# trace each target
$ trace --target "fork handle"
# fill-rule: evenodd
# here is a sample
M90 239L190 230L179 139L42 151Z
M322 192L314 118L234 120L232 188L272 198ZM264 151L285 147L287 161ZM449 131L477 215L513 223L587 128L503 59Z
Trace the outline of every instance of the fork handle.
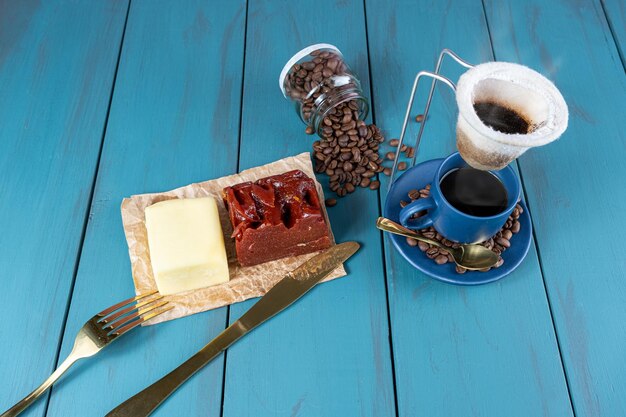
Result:
M32 404L66 372L79 358L72 354L70 354L61 364L41 385L12 407L0 415L0 417L14 417L18 415Z

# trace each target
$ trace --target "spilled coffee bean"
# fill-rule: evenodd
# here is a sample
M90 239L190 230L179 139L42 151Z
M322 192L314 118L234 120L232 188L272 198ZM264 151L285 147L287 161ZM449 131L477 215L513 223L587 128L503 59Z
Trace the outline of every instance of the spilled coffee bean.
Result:
M512 213L501 230L496 233L496 235L480 244L499 255L511 247L511 240L514 234L518 233L521 228L519 217L523 210L520 204L517 204ZM445 250L420 241L414 244L407 239L409 246L416 246L438 265L442 265L449 262L454 263L453 257ZM432 227L416 231L416 232L424 237L436 240L446 247L458 248L460 245L445 238ZM419 199L428 197L430 193L430 184L424 188L419 190L415 189L410 190L407 195L411 202ZM455 269L457 273L462 274L468 271L464 268L456 265ZM493 268L498 268L503 265L504 259L500 256L498 261ZM410 203L401 199L400 206L403 207ZM478 272L487 272L492 268L486 268ZM414 218L419 217L419 215L414 215ZM416 239L410 239L412 242Z

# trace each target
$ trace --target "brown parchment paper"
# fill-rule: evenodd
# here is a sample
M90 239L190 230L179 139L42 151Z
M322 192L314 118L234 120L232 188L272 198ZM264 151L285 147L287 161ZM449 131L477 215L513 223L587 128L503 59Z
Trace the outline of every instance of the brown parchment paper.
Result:
M334 241L324 204L323 189L315 179L309 153L303 153L296 156L285 158L269 164L249 169L240 173L182 187L167 192L136 195L124 199L121 206L123 225L129 249L134 285L137 294L157 290L151 266L144 212L145 208L157 202L177 198L194 198L210 196L216 199L221 222L229 265L230 280L226 283L165 297L175 308L145 323L149 325L228 305L263 295L287 273L315 254L309 254L277 260L250 267L242 267L237 264L234 241L231 237L232 229L228 214L222 199L222 188L247 181L254 181L258 179L296 169L300 169L314 180L322 205L322 211L330 230L331 240ZM346 275L345 269L341 265L323 281L327 281Z

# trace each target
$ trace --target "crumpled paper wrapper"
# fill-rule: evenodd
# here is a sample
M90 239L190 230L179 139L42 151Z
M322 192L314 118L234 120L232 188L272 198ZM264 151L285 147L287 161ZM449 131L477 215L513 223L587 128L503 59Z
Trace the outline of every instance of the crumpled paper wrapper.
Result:
M151 266L144 212L145 208L157 202L178 198L196 198L210 196L216 199L229 263L230 280L226 283L164 297L175 308L143 324L149 325L182 317L196 313L217 308L263 295L289 272L316 254L314 253L281 259L250 267L242 267L237 263L234 239L230 237L232 233L232 228L226 208L222 199L222 188L243 182L251 181L297 169L302 171L314 180L322 205L322 211L330 230L331 240L334 241L325 207L322 187L315 179L309 152L282 159L266 165L246 170L240 173L208 181L192 184L163 193L143 194L124 199L121 206L123 225L128 245L136 294L157 290ZM341 265L331 273L324 281L330 280L347 275Z

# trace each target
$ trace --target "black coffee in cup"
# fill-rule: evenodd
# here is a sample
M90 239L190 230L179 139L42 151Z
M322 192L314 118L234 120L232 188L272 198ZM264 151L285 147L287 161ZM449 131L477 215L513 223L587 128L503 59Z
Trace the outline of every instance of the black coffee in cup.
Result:
M508 201L507 190L500 180L493 174L488 171L484 171L467 167L452 170L445 174L440 183L440 188L445 199L456 209L466 214L479 217L487 217L497 215L506 209Z
M474 110L481 121L486 125L497 131L509 134L525 134L529 132L530 124L523 116L516 111L509 108L493 102L478 102L474 104Z

